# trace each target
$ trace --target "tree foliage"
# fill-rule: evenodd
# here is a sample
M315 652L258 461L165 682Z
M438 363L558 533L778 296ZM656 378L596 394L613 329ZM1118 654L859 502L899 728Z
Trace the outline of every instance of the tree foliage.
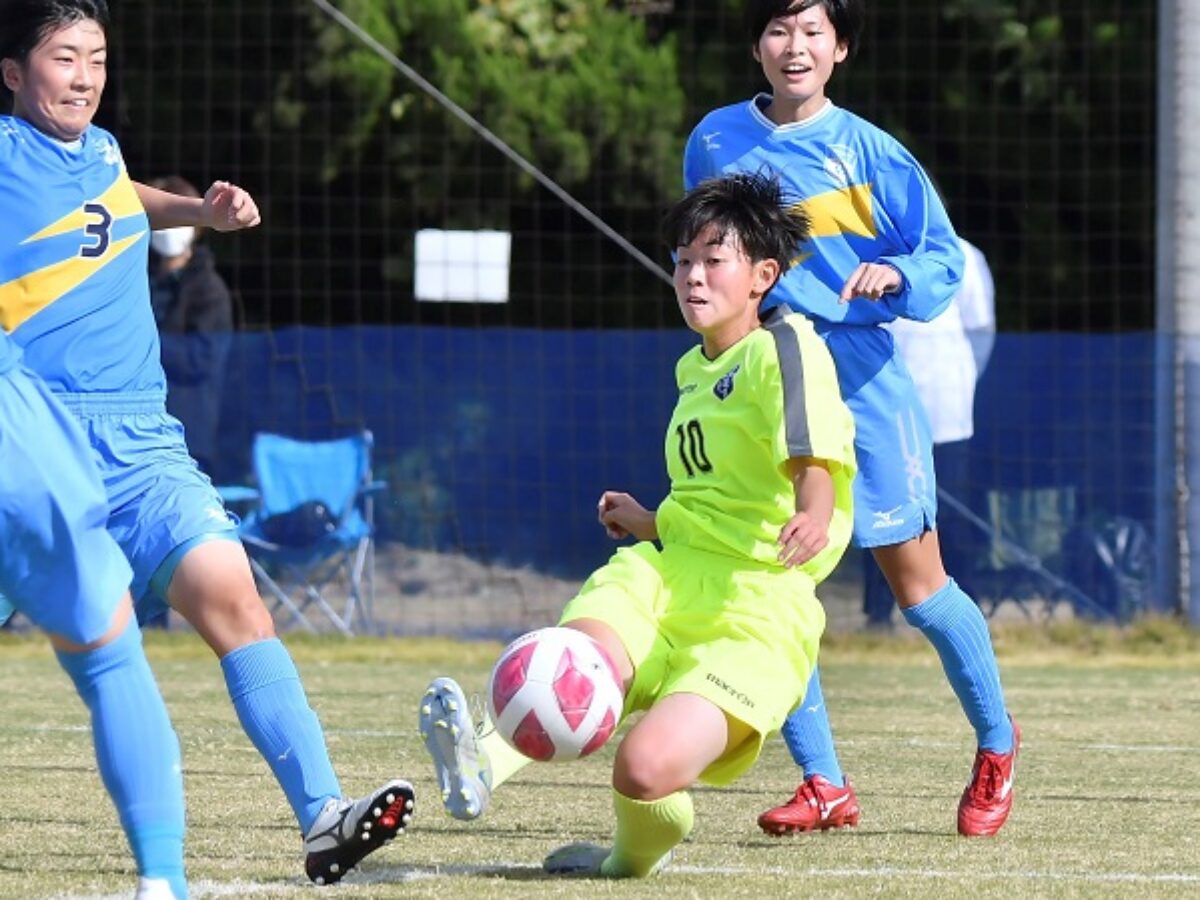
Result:
M408 307L390 301L411 279L410 236L415 227L509 228L523 240L511 320L546 323L568 304L540 305L548 291L583 297L595 323L640 324L657 321L658 312L627 303L649 284L629 275L628 259L616 252L436 98L438 90L649 253L660 209L679 191L680 154L687 132L707 110L766 88L741 28L741 0L639 4L620 0L337 0L336 7L433 87L425 90L312 2L126 0L114 6L114 78L104 116L120 135L135 176L178 170L200 183L219 176L240 179L256 190L270 227L237 242L236 254L269 263L241 265L236 276L255 322L393 321ZM870 0L863 50L837 73L830 88L836 100L899 136L936 177L958 228L987 252L998 279L1001 323L1006 328L1129 329L1152 325L1156 19L1153 5L1100 0L1084 4L1041 4L1026 0Z

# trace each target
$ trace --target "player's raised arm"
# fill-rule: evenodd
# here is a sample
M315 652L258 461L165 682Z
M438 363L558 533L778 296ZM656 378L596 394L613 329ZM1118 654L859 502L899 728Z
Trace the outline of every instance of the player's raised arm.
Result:
M245 189L225 181L215 181L202 198L187 197L162 190L134 181L135 189L149 219L152 230L184 226L202 226L218 231L233 231L256 226L261 223L261 216L253 198Z

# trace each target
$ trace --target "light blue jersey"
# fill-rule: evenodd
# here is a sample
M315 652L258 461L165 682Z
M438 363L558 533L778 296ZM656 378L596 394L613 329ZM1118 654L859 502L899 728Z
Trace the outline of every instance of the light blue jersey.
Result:
M25 365L38 374L82 426L109 500L107 527L133 565L132 591L142 621L158 613L181 546L212 536L236 538L236 525L225 512L218 494L189 456L180 424L165 412L166 385L157 330L150 302L147 269L150 225L112 134L91 125L77 141L64 144L19 118L0 115L0 327L22 348Z
M65 145L19 118L0 116L0 324L24 350L25 364L38 373L56 393L166 391L157 331L150 304L147 274L149 222L125 168L117 141L105 130L91 125L79 140Z
M708 178L736 172L771 172L810 219L812 238L800 248L795 263L768 295L766 306L785 304L809 316L832 351L843 396L855 419L859 474L855 482L855 544L866 547L899 544L935 527L936 493L929 425L910 376L895 351L891 335L878 325L898 317L929 321L946 307L959 286L964 262L958 240L927 175L904 147L887 133L831 102L806 121L779 126L764 113L771 96L759 95L751 100L712 111L696 126L686 144L683 179L687 190ZM862 261L889 263L904 276L901 290L877 302L861 299L840 303L841 287Z

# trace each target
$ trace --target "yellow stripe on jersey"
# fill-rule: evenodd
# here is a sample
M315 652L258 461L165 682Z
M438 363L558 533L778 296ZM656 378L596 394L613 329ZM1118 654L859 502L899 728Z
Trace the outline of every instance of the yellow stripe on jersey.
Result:
M863 184L817 194L802 201L795 206L808 216L811 226L812 238L833 237L848 234L875 239L877 232L872 212L874 203L870 184Z
M123 171L104 193L90 202L104 206L115 221L127 216L139 214L143 209L134 187L126 172ZM92 217L81 206L20 243L25 244L46 238L82 230L92 222Z
M140 231L120 240L112 242L103 256L94 258L74 256L0 285L0 327L10 333L38 312L81 284L136 243L145 231Z

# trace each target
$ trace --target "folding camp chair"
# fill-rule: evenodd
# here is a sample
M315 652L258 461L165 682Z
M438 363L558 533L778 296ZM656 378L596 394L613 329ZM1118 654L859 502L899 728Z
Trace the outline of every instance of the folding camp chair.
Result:
M374 575L373 495L386 485L371 479L372 434L365 431L342 439L308 442L262 432L254 437L252 460L257 488L220 488L228 503L253 500L257 504L241 523L240 535L248 553L252 569L263 596L274 601L273 614L286 611L296 623L311 631L319 630L305 611L318 609L339 632L352 635L356 618L362 630L373 631ZM330 600L335 588L345 595L337 601Z

